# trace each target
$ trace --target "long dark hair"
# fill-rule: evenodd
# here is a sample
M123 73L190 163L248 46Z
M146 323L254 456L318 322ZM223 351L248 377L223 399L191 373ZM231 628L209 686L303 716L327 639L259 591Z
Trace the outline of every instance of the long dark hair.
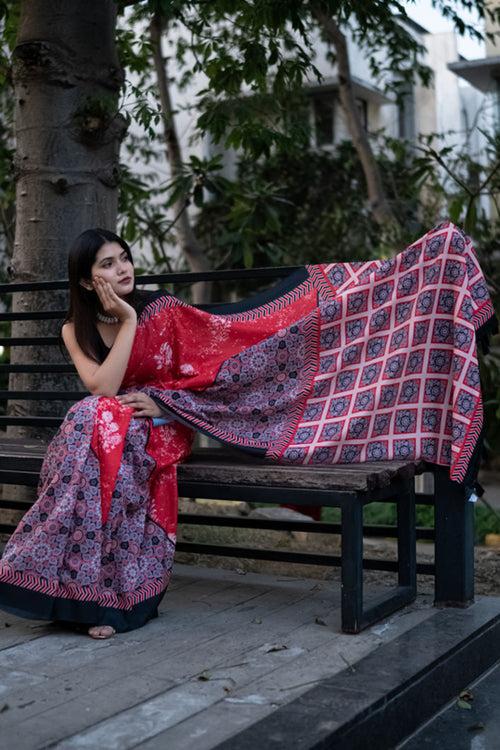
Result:
M69 251L68 264L68 271L70 300L69 309L61 326L70 320L74 325L76 340L84 353L91 358L100 363L106 358L107 351L96 326L96 313L102 309L97 293L93 289L89 290L80 285L80 279L91 281L91 268L94 262L98 251L105 243L116 242L126 251L129 260L133 263L130 247L122 238L110 231L99 228L87 229L77 237ZM134 279L134 289L123 299L136 309L141 303L143 296L148 293L136 289Z

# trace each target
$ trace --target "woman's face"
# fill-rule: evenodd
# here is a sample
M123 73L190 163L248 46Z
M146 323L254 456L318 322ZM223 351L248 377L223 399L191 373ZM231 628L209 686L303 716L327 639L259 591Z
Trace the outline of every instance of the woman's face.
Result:
M118 296L123 297L129 294L134 289L134 268L132 263L129 259L126 251L117 242L110 242L103 245L98 251L94 262L91 268L91 278L99 276L110 283L113 289Z

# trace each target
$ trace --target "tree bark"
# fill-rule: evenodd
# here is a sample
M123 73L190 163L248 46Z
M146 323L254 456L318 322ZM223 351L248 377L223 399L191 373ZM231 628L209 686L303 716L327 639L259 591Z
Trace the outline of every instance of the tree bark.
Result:
M160 14L155 12L150 23L150 30L154 62L156 72L158 89L163 116L163 124L167 158L170 166L172 178L180 176L182 169L182 153L175 122L165 62L162 53L161 41L164 25ZM179 217L176 223L176 227L182 250L185 256L191 271L204 271L209 270L210 266L204 252L193 231L186 203L188 195L179 198L173 205L175 215ZM193 285L192 290L193 300L195 304L210 302L210 284L201 282Z
M339 94L341 105L345 113L350 134L361 163L366 182L369 201L372 215L375 221L384 228L398 225L396 217L391 209L386 197L379 168L375 158L366 132L363 126L353 91L348 51L346 39L335 20L318 5L312 4L312 14L322 29L327 40L333 45L335 49L338 72Z
M124 76L115 48L116 5L113 0L21 0L18 35L13 55L16 154L15 159L16 201L17 210L14 249L11 265L11 279L17 283L67 278L67 257L69 246L79 233L89 227L115 228L118 207L119 147L126 129L125 119L117 112L118 97ZM38 390L79 389L74 376L12 373L9 379L9 390ZM13 312L67 309L67 292L16 292L12 307ZM20 346L11 348L11 364L63 362L58 347ZM8 415L61 415L68 409L68 402L10 401ZM61 321L26 321L12 322L12 337L57 335ZM7 433L18 436L47 435L48 430L10 426Z

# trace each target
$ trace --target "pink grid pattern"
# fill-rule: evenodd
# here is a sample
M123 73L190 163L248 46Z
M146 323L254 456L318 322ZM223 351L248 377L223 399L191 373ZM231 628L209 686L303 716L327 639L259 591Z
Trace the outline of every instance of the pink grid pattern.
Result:
M320 334L320 367L294 436L282 455L282 459L299 463L343 463L400 458L424 458L430 462L451 466L451 479L462 480L482 424L482 406L474 331L494 313L470 238L449 222L430 232L392 260L344 264L327 264L309 268L313 281L318 280L322 318ZM373 379L366 378L372 367L375 374Z

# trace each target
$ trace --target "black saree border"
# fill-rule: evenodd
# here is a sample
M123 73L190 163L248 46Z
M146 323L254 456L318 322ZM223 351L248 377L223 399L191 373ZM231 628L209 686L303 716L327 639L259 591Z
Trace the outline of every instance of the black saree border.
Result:
M74 599L53 596L14 584L0 581L0 608L17 616L28 619L61 622L71 625L103 626L108 625L113 627L116 632L125 632L139 628L159 615L157 609L168 588L168 582L163 590L154 596L144 600L128 609L121 609L113 607L100 605L94 601L82 601Z

